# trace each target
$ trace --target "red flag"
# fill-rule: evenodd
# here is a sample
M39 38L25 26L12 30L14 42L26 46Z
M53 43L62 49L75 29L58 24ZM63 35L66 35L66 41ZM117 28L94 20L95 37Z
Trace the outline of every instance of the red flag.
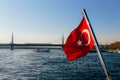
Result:
M69 61L74 60L80 57L86 56L92 48L94 45L94 41L91 34L89 27L85 18L83 17L82 21L81 22L77 28L72 31L67 39L66 43L62 46L65 53L67 57L67 58Z

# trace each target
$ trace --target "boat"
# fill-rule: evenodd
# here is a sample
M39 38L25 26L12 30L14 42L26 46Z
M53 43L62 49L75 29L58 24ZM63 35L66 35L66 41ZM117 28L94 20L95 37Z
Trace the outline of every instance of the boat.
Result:
M120 51L118 52L119 54L120 52Z
M35 52L49 52L51 50L48 48L39 48L35 49Z

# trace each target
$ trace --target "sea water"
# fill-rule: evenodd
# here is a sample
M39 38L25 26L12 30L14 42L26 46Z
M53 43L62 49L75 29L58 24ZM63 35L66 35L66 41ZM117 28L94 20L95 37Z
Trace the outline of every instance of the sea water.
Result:
M30 49L16 49L12 51L8 49L0 49L0 80L106 80L106 77L100 63L97 53L90 53L86 56L70 62L67 61L65 56L63 50L50 50L50 52L35 52L34 50ZM116 53L111 53L103 52L103 56L104 58L112 79L113 80L120 80L120 54Z

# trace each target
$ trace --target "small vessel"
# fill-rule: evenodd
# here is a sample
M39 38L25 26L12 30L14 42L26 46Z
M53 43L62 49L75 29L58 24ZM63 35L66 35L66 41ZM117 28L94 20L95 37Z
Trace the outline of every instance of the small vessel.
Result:
M120 51L116 52L119 53L120 53Z
M38 48L34 50L37 52L49 52L51 50L48 48Z

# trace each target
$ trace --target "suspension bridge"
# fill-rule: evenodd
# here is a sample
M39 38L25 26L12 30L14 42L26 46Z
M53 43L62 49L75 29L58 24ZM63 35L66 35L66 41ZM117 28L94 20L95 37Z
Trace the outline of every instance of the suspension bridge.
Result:
M21 43L17 44L19 43L14 43L14 36L12 32L12 36L11 41L10 43L1 43L0 45L0 49L8 49L12 50L17 49L30 49L43 48L56 49L62 49L62 45L64 44L64 35L62 35L61 42L60 44L56 44L46 43L29 43L21 44L23 43L19 44Z

